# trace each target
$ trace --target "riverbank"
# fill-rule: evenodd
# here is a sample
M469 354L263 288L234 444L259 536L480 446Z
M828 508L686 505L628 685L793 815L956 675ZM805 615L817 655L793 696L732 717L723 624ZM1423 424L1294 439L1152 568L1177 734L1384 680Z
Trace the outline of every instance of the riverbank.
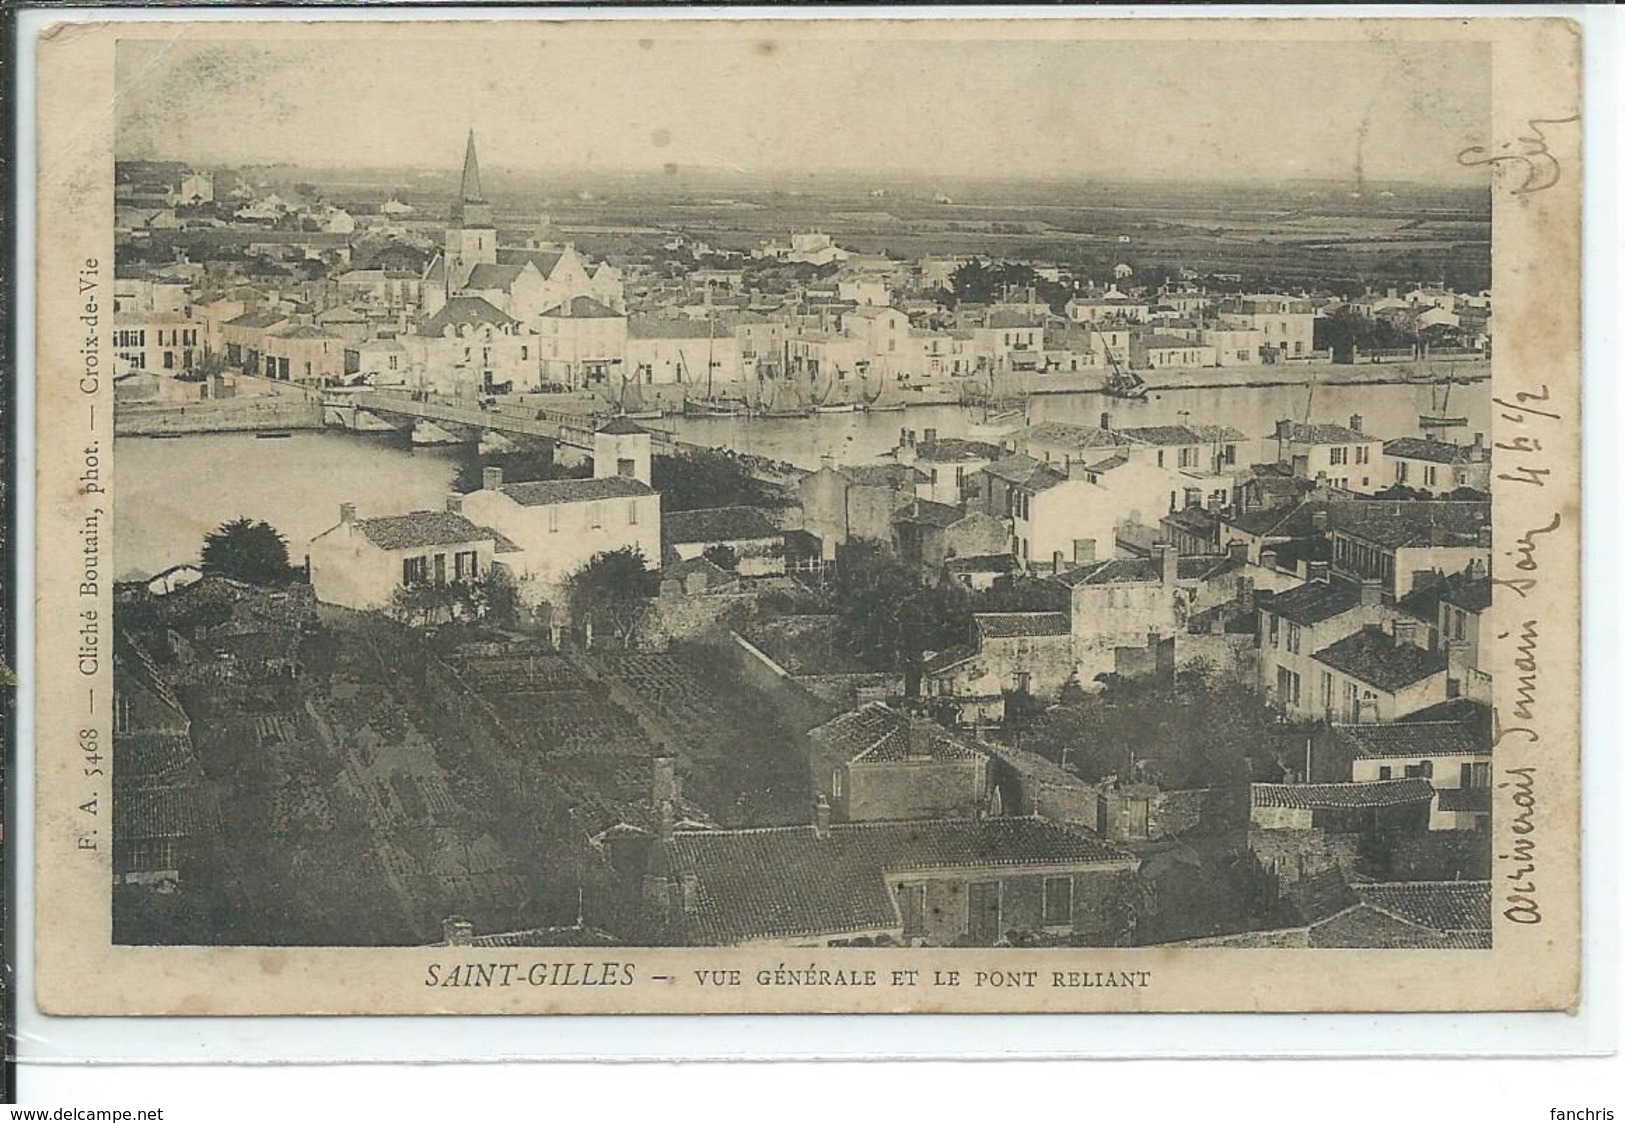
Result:
M316 430L324 428L321 401L288 398L233 398L175 403L118 403L114 410L114 437L155 437L273 431Z
M1169 369L1139 372L1146 382L1149 391L1292 387L1296 386L1427 385L1447 378L1466 384L1486 380L1491 376L1488 360L1434 365L1416 361L1349 364L1260 364L1245 366ZM1026 391L1033 395L1050 395L1105 392L1105 373L1038 374Z

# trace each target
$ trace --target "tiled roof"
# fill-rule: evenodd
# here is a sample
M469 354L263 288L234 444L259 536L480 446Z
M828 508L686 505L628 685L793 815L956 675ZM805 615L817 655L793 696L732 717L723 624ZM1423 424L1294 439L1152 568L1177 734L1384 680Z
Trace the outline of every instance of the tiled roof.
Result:
M846 759L877 763L916 759L924 754L937 761L972 761L986 758L987 754L952 736L947 730L926 718L913 718L880 702L872 702L837 716L808 733L815 744ZM923 754L911 735L911 726L924 742L926 749Z
M692 573L699 573L705 576L708 584L733 580L734 575L730 574L704 556L700 556L688 559L680 559L662 566L661 575L663 579L685 581Z
M1307 931L1307 945L1316 948L1424 949L1472 949L1489 947L1489 931L1450 933L1440 933L1362 901L1309 927Z
M217 829L219 825L218 801L213 790L197 785L186 785L129 789L115 793L113 810L115 837L125 841L162 838L183 838Z
M1381 690L1391 691L1399 689L1445 671L1448 665L1447 656L1442 652L1427 651L1410 643L1396 643L1394 637L1376 627L1369 626L1314 653L1313 657L1316 661Z
M170 776L186 769L198 761L188 734L175 732L153 732L154 733L118 734L114 739L115 768L121 784L140 777L157 777Z
M1357 608L1361 601L1361 591L1358 585L1340 580L1307 582L1293 588L1276 593L1265 607L1270 612L1283 619L1302 625L1312 625L1338 616Z
M1154 583L1161 580L1160 558L1118 558L1088 564L1061 574L1054 579L1070 587L1124 583ZM1177 563L1177 581L1202 581L1209 580L1241 567L1245 564L1227 555L1180 556Z
M648 430L639 425L634 421L622 414L613 418L597 429L597 433L617 435L647 434Z
M893 514L893 521L916 522L945 529L966 517L958 507L926 500L917 499Z
M918 444L915 449L916 457L920 460L939 463L981 460L992 461L1003 455L1004 450L998 445L986 442L955 438L939 438L934 441Z
M1014 485L1042 490L1066 479L1043 463L1027 455L1018 453L993 462L981 469L988 475Z
M1473 727L1465 722L1438 721L1434 722L1402 722L1387 724L1345 724L1332 726L1335 734L1349 745L1357 757L1367 759L1415 758L1460 755L1490 755L1492 746L1480 738Z
M1487 814L1492 810L1492 792L1486 788L1444 788L1439 790L1439 810L1445 812L1461 812Z
M459 514L445 511L420 511L402 515L374 517L356 520L356 528L371 542L383 549L391 550L444 545L463 545L491 539L491 533Z
M926 474L913 466L894 464L876 464L845 467L838 470L852 485L903 491L912 491L916 485L929 479Z
M472 270L465 286L469 289L499 290L507 291L524 269L524 264L515 265L480 263Z
M948 559L945 563L945 567L950 573L1011 573L1016 567L1016 560L1013 554L1001 553L985 555L968 555Z
M1408 922L1442 933L1489 931L1491 927L1491 897L1489 881L1432 881L1428 882L1396 882L1357 884L1351 887L1363 902L1390 913Z
M492 325L500 328L513 325L518 322L482 297L468 296L456 296L448 299L443 307L433 315L420 322L417 329L418 335L435 337L442 336L448 326L469 325Z
M628 319L628 338L633 339L693 339L730 338L729 333L716 331L714 326L702 321L645 316L635 316Z
M224 326L258 329L268 328L288 320L288 316L275 312L249 312L225 322Z
M647 485L628 477L613 476L598 479L537 481L503 485L500 491L521 506L530 507L652 495L656 493Z
M1001 639L1008 638L1070 635L1070 618L1065 612L1008 612L1004 613L978 613L973 615L973 621L978 633L985 639Z
M599 319L612 318L620 318L621 314L596 299L586 296L576 296L568 301L541 314L545 318Z
M549 278L563 255L562 251L523 248L519 247L499 247L497 251L498 263L506 265L521 265L527 262L534 264L544 278Z
M1134 868L1134 856L1082 831L1037 818L986 818L977 819L835 824L822 839L811 826L731 831L678 832L672 844L674 874L693 877L696 897L689 915L691 940L704 944L734 944L751 940L898 929L902 921L885 879L888 874L935 870L992 870L1012 866L1033 866L1059 869Z
M978 654L977 648L968 644L960 644L932 654L923 662L923 670L926 675L934 675L962 664Z
M1323 423L1306 423L1293 422L1290 427L1288 439L1296 443L1321 445L1371 442L1376 439L1371 435L1342 425Z
M1272 784L1256 783L1251 785L1251 802L1254 807L1300 810L1334 810L1384 807L1433 801L1434 788L1428 780L1419 777L1394 780L1343 783L1307 784Z
M1489 526L1490 510L1488 502L1425 500L1368 500L1337 505L1332 524L1335 530L1389 548L1432 546L1471 546L1477 543L1479 530Z
M1143 338L1143 346L1149 349L1178 349L1200 348L1210 346L1179 336L1160 334L1149 334Z
M1447 582L1439 597L1440 602L1471 612L1480 613L1489 608L1492 601L1492 584L1488 578L1480 577L1473 579Z
M670 543L718 543L779 537L780 533L758 509L745 505L667 513L663 518L663 538Z
M335 340L339 336L310 325L296 325L274 331L270 334L279 339L312 339Z
M1083 450L1117 448L1127 443L1116 431L1060 422L1044 422L1016 431L1007 438L1014 443L1033 442L1065 446L1077 450Z
M1464 446L1426 438L1402 437L1385 442L1383 446L1384 456L1420 460L1453 465L1473 463L1477 455L1471 446Z
M1130 463L1129 459L1120 453L1086 466L1087 471L1097 473L1105 473Z
M597 928L579 925L570 925L473 936L467 947L589 947L614 946L620 943L617 938Z

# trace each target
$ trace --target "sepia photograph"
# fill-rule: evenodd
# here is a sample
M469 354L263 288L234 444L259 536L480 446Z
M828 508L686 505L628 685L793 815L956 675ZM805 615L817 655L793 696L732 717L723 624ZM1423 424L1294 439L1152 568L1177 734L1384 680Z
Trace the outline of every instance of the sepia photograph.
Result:
M1498 542L1503 506L1547 485L1528 443L1555 400L1505 388L1530 369L1528 281L1518 350L1502 356L1501 208L1530 212L1578 142L1576 104L1541 104L1502 128L1489 35L1262 33L1200 25L1114 33L832 24L677 24L213 27L200 36L154 25L104 34L114 97L96 202L108 257L71 265L101 314L100 443L65 452L88 508L70 520L73 580L106 608L78 625L107 725L80 729L77 753L108 785L96 855L110 948L417 949L404 985L418 989L679 986L634 949L742 949L778 955L761 986L830 995L874 984L876 948L894 987L938 949L974 950L977 981L991 1001L1065 1003L1065 991L1146 990L1175 951L1292 951L1311 975L1320 950L1368 950L1427 974L1425 953L1464 952L1441 976L1482 978L1508 929L1541 924L1543 899L1506 878L1507 849L1564 781L1503 756L1550 704L1535 691L1536 625L1492 618L1578 521L1541 513ZM1577 342L1553 334L1536 384L1556 396ZM1564 823L1542 819L1554 879Z

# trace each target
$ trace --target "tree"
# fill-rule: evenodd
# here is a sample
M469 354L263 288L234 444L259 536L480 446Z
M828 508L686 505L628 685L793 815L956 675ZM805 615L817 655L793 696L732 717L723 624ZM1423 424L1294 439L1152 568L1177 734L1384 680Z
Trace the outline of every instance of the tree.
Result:
M480 593L484 601L486 615L492 623L503 626L512 626L518 622L519 608L518 589L509 571L503 567L491 566L479 579L478 584Z
M717 544L704 549L702 556L720 569L730 572L736 572L739 562L737 553L732 547L725 544Z
M666 513L730 506L780 506L781 501L766 484L755 478L734 454L718 450L693 450L670 456L654 456L651 467L651 486L661 494L662 508Z
M548 451L495 453L479 455L463 463L459 468L451 484L451 491L465 494L482 489L483 483L484 468L493 467L502 469L504 484L535 481L590 478L591 469L585 465L571 466L555 462Z
M572 620L579 626L588 624L608 626L620 642L624 644L647 606L647 602L659 589L659 574L649 569L641 551L635 547L625 547L612 551L598 554L570 575L567 581L567 595Z
M283 585L293 579L296 570L290 565L286 538L267 523L244 517L224 524L205 536L201 554L201 567L204 572L256 585Z
M1192 664L1172 681L1110 677L1101 692L1081 697L1071 690L1023 739L1024 746L1070 766L1087 782L1143 775L1167 788L1184 789L1246 782L1250 775L1247 758L1269 743L1278 729L1275 716L1254 692L1233 678L1218 675L1208 666Z
M878 542L856 541L844 546L837 558L835 596L845 628L845 639L851 652L874 667L903 671L907 695L918 696L926 654L964 642L969 633L970 609L967 593L959 585L928 586L920 584L909 569Z

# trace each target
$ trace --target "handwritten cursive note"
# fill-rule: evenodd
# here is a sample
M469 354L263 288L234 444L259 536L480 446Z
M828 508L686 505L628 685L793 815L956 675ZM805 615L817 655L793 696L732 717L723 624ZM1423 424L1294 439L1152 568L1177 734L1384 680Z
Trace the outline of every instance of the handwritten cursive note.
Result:
M1466 167L1489 166L1521 172L1523 181L1509 192L1513 195L1525 195L1549 189L1562 179L1562 166L1549 150L1544 127L1574 123L1579 120L1579 114L1561 118L1532 118L1527 121L1528 133L1501 143L1493 149L1482 146L1471 146L1458 153L1458 162Z

